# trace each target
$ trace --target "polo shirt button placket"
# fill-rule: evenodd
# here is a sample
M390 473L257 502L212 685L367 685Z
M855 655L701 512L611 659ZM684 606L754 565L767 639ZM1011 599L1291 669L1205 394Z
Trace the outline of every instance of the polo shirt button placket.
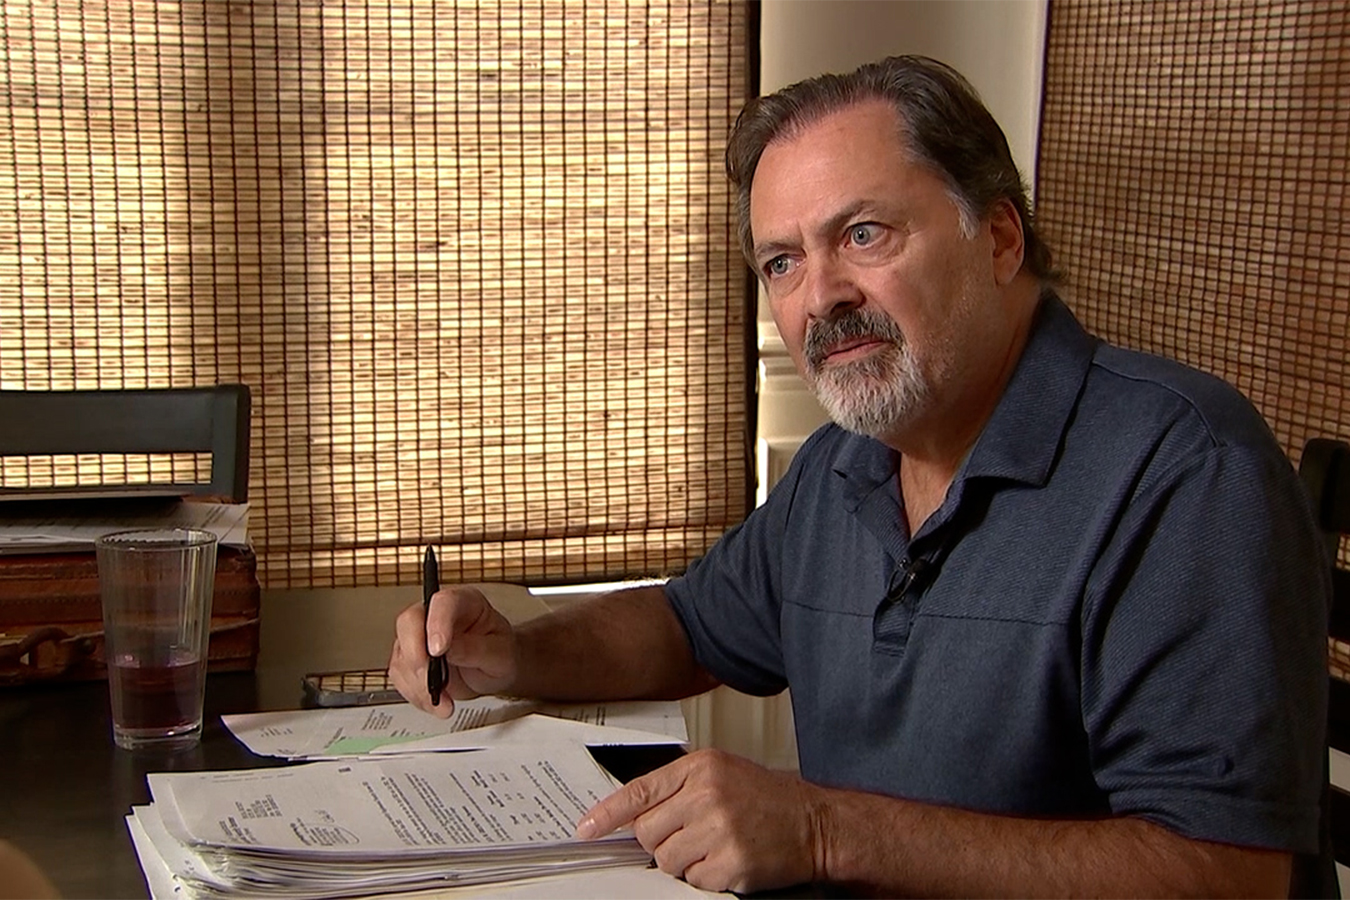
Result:
M925 558L910 559L906 557L894 573L898 578L882 601L874 615L873 630L875 651L898 657L904 653L919 595L922 590L929 563Z

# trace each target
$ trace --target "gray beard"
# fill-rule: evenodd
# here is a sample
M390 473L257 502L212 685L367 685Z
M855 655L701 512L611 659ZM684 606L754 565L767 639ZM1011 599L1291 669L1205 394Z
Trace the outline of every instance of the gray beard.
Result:
M851 310L833 319L813 323L805 336L804 353L808 381L818 399L833 421L849 431L879 438L900 428L913 418L932 392L905 337L893 320L883 314L860 308ZM864 359L844 364L825 364L827 350L841 341L861 337L882 341L891 346L875 351Z

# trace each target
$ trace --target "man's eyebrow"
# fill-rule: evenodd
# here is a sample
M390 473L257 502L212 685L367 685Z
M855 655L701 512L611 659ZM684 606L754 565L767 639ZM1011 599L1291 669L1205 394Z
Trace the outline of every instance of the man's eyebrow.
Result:
M763 243L756 243L752 249L753 255L757 264L762 264L783 253L796 249L798 243L783 241L767 241Z
M818 233L825 236L831 236L839 232L851 221L866 213L873 213L876 208L876 204L868 200L857 200L845 207L825 221Z
M861 215L875 210L876 206L871 200L857 200L830 216L815 232L818 236L831 237L838 233L851 221ZM761 264L781 253L796 249L800 245L795 242L770 240L761 244L756 243L752 249L757 264Z

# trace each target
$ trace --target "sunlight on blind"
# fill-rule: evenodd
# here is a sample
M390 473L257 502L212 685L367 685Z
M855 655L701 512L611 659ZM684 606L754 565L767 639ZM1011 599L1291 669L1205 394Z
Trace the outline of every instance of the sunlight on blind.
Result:
M748 14L744 3L388 0L340 3L5 1L0 25L6 107L0 114L0 387L38 389L199 385L238 380L253 388L252 527L265 586L415 583L423 543L438 545L445 580L563 582L676 572L747 511L747 283L720 158L726 133L750 90Z
M1230 381L1256 404L1295 463L1310 436L1350 437L1350 234L1343 225L1350 181L1350 9L1343 2L1252 0L1198 4L1183 0L1055 0L1048 37L1037 207L1038 218L1067 269L1074 309L1090 329L1108 339L1186 362Z

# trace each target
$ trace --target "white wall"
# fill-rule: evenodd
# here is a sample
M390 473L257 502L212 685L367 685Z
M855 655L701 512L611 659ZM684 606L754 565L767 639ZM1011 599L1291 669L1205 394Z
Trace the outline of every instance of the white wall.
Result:
M1028 183L1032 183L1038 133L1047 0L762 0L760 89L766 93L825 71L845 71L883 56L912 53L930 56L952 65L970 80L1004 130L1015 160ZM757 415L759 494L761 498L785 467L801 442L826 416L796 374L761 297L759 308L759 407ZM695 745L716 745L777 767L793 767L796 757L788 695L762 700L720 689L686 706Z
M1034 162L1040 104L1046 0L763 0L761 28L761 90L767 94L792 82L826 71L844 71L883 56L914 53L930 56L952 65L970 80L1004 130L1017 163L1029 179Z

